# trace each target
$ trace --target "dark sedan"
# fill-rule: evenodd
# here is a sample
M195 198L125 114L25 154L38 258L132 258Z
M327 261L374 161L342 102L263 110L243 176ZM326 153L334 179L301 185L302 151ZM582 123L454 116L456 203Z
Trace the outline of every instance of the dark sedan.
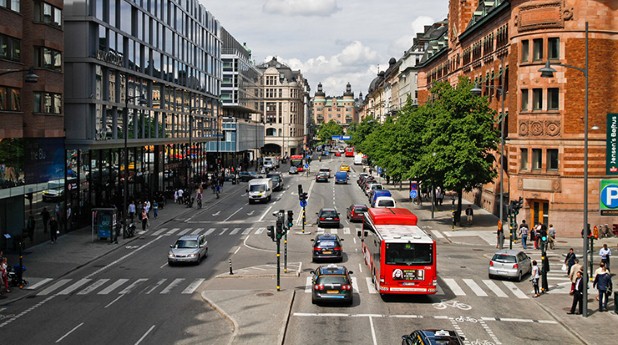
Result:
M239 180L243 182L247 182L253 179L259 178L256 172L245 171L241 171L238 175L239 176Z
M310 240L313 242L312 261L315 262L322 260L326 260L343 261L343 251L341 242L344 240L340 239L337 235L331 234L321 234L316 236L316 238Z
M312 282L312 303L317 304L320 302L341 302L351 306L353 302L353 287L350 275L354 273L348 270L345 266L336 265L332 265L318 267L315 271L309 272L313 275Z
M322 208L317 214L318 217L317 222L317 227L333 227L338 228L340 225L340 216L336 209L330 208Z
M364 214L368 209L367 205L361 204L353 204L348 207L347 212L347 219L351 222L357 221L361 223L364 219Z
M318 172L320 173L316 174L316 179L315 177L316 182L327 182L329 181L329 177L328 173L324 172Z

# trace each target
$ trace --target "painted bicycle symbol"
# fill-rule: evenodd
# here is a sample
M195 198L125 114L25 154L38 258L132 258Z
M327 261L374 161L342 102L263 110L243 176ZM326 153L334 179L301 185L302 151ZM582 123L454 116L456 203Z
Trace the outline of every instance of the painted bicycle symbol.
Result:
M0 314L0 320L7 319L11 319L15 317L17 315L13 314Z
M449 307L457 308L461 310L471 310L472 308L471 306L457 301L453 301L449 302L443 299L441 302L433 303L433 307L437 309L441 310L445 309Z
M454 319L455 321L460 323L462 322L466 322L477 323L478 321L477 319L470 317L459 316L459 317Z

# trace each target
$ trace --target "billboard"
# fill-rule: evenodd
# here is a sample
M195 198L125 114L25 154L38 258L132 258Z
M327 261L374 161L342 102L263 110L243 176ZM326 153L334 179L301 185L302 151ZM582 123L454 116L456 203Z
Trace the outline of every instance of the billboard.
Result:
M618 114L609 113L607 116L607 120L606 147L606 175L618 175Z
M29 138L24 143L24 166L25 182L28 184L47 182L51 180L63 179L65 162L64 156L64 138Z

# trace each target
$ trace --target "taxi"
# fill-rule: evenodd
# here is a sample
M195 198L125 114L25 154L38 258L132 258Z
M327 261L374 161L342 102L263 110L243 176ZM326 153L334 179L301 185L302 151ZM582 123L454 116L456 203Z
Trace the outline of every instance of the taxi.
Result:
M350 170L350 166L346 164L341 164L339 168L340 172L341 171L349 172Z

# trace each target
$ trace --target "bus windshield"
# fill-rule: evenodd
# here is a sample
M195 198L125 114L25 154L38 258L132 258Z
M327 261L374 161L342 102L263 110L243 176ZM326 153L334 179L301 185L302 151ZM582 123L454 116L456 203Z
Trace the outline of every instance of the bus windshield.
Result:
M386 254L385 263L393 265L406 265L410 266L415 265L427 265L432 264L433 260L432 256L433 252L432 244L426 243L386 243Z
M295 166L297 167L302 166L303 156L301 155L292 155L290 158L290 162L291 166Z

